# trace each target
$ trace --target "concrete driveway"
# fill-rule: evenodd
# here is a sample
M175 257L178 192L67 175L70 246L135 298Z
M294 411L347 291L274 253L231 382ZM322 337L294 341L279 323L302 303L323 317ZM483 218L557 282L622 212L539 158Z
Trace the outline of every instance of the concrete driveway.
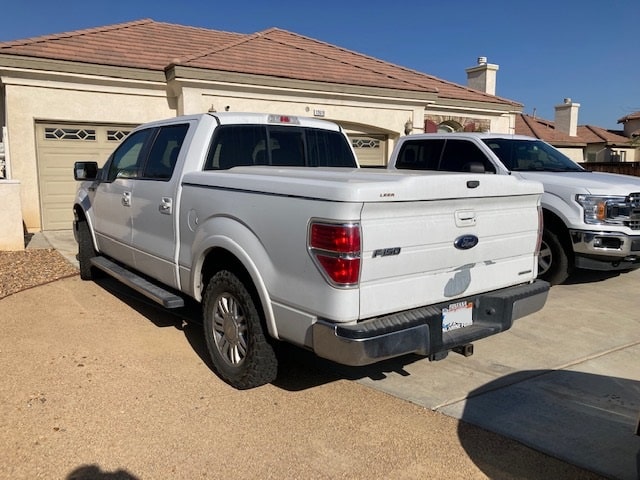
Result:
M468 359L452 353L443 361L431 363L423 359L394 361L356 374L351 370L344 370L363 384L516 440L537 450L611 478L634 480L640 479L640 437L634 435L640 411L640 271L621 274L582 272L573 276L568 284L552 287L548 301L543 310L516 322L510 331L476 342L474 355Z
M114 456L114 447L135 471L154 472L144 451L133 461L128 449L136 448L136 430L142 435L141 444L157 454L160 442L167 447L167 459L156 458L158 472L167 472L166 460L177 462L174 451L208 456L208 461L197 460L197 468L217 464L225 475L232 471L245 478L273 478L284 472L287 478L568 478L595 478L584 472L545 459L538 451L608 478L633 479L640 478L640 437L634 435L640 404L640 271L621 274L584 273L573 277L568 284L552 287L547 305L541 312L516 322L510 331L476 342L474 356L467 358L454 354L439 363L412 356L363 368L349 368L326 362L297 349L284 349L285 361L281 383L248 392L236 392L212 376L197 327L181 325L189 310L174 316L149 305L127 289L107 279L99 284L70 279L39 288L22 300L29 306L11 305L16 299L4 299L2 318L13 308L27 317L4 331L23 338L0 345L4 359L21 340L43 352L39 359L29 359L37 368L30 390L22 391L22 409L31 414L45 410L50 401L69 403L68 412L93 412L95 426L84 415L80 426L63 412L42 417L51 430L40 430L27 422L34 435L32 448L45 458L58 452L51 442L71 430L86 430L89 445L71 435L78 459L95 458L94 462L112 470L123 465ZM256 446L256 439L269 443L271 455L255 459L263 471L239 462L248 445ZM73 262L75 244L65 234L46 238ZM41 321L47 316L64 319L62 346L47 341L58 323ZM200 441L217 430L233 447L208 448ZM101 450L94 437L101 435L109 453L93 457L83 454L88 446L97 454ZM47 392L38 387L38 379L49 385L48 369L55 370L57 385ZM181 425L189 425L196 436L180 432ZM19 442L21 452L27 459L30 449ZM279 422L292 422L288 428L275 428ZM158 430L155 434L145 427L149 421ZM90 403L82 406L83 391ZM221 478L211 471L206 478ZM189 344L185 351L182 334Z

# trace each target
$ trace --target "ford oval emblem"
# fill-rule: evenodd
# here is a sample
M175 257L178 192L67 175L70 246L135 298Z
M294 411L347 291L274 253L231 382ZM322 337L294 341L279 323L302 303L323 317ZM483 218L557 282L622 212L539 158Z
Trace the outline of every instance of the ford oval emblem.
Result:
M455 248L462 250L470 249L474 247L478 244L479 240L475 235L464 235L455 239L454 244Z

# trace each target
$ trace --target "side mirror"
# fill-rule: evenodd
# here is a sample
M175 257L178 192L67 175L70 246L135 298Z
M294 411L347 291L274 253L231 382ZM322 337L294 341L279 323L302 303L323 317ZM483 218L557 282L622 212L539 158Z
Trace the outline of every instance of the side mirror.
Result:
M91 181L97 179L98 170L98 166L97 162L89 161L84 161L80 162L74 162L74 179L77 181Z

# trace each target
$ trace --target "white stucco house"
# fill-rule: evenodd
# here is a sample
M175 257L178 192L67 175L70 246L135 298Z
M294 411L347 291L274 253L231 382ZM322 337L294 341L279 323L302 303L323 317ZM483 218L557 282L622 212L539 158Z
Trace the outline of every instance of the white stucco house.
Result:
M319 117L339 123L347 130L362 164L384 165L397 137L412 132L442 130L487 130L513 133L522 104L495 96L495 67L482 58L467 70L470 86L463 86L276 27L252 34L241 34L145 20L0 43L0 168L0 175L18 191L19 217L25 231L71 229L71 207L75 186L72 175L73 162L82 159L103 162L132 127L151 120L208 111L257 111ZM0 218L0 232L12 228Z

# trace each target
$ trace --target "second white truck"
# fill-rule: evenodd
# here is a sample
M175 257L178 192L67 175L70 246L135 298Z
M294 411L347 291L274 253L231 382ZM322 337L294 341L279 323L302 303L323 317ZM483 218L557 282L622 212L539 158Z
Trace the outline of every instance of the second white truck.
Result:
M77 162L74 175L81 182L74 207L81 277L88 280L102 270L170 309L182 306L186 297L201 303L205 337L216 373L236 388L250 388L272 381L277 373L276 341L285 341L314 351L317 355L346 365L364 365L413 352L438 360L451 350L472 354L471 342L508 329L514 320L542 309L550 286L537 279L537 252L541 238L540 183L476 174L422 174L360 170L346 135L337 125L317 120L280 115L228 113L180 117L141 126L130 134L99 170L95 162Z
M544 235L539 261L539 276L553 284L563 283L575 268L607 271L621 271L640 268L640 177L587 171L552 146L536 138L525 136L490 133L457 133L419 134L402 137L396 145L387 166L392 170L407 170L490 173L541 182L545 188L542 203L544 214Z

